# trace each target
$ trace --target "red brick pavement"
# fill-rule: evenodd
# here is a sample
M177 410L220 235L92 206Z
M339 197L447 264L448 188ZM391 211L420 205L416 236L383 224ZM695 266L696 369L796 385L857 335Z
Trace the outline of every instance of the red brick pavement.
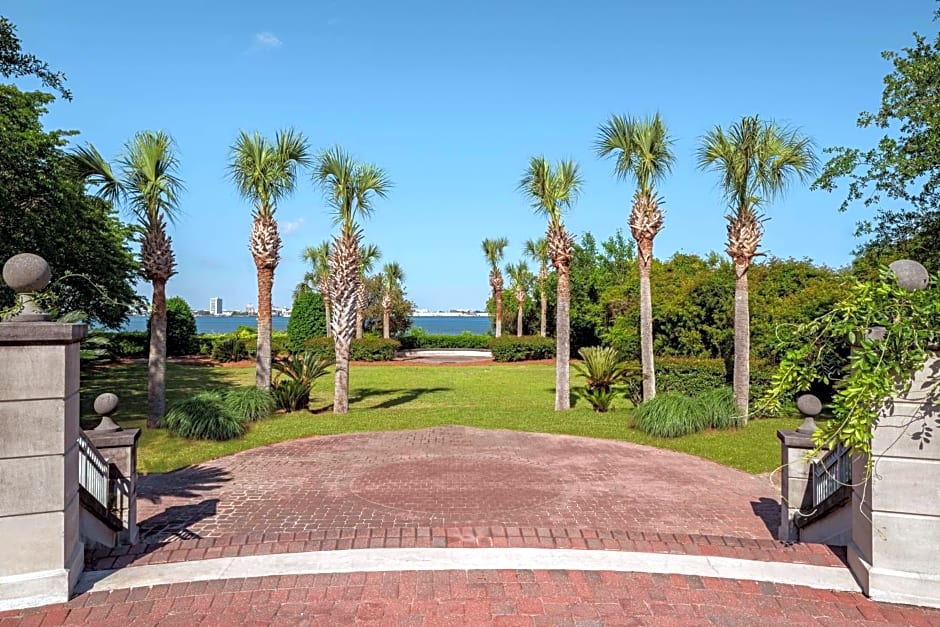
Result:
M26 611L0 613L0 626L79 624L122 627L129 625L411 625L425 627L440 625L739 625L940 625L940 610L875 603L860 595L769 583L673 575L578 571L484 570L335 574L236 579L166 585L81 595L67 604Z
M177 472L142 478L138 513L145 545L175 544L167 547L143 546L132 549L150 560L194 559L233 554L233 544L248 553L382 546L472 546L541 546L697 553L819 563L829 551L802 547L784 548L772 539L778 522L777 489L766 479L683 454L625 443L582 438L452 427L441 427L415 431L358 434L303 439L252 450ZM121 555L95 555L91 565L108 569L114 564L97 560Z

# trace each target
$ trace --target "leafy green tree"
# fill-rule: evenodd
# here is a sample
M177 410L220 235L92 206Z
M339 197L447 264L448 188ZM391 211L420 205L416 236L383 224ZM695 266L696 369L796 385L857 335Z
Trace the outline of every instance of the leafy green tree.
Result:
M167 299L167 356L184 356L196 354L199 349L198 345L196 321L190 306L183 298L177 296ZM148 319L147 328L149 334L151 330L151 320Z
M747 269L759 252L765 218L761 206L784 192L794 176L804 182L815 174L817 162L811 140L799 132L753 116L743 118L725 130L717 126L703 137L698 153L699 168L715 170L719 174L723 191L728 202L726 251L733 261L735 269L734 360L733 384L736 402L745 425L747 421L750 378L750 323Z
M0 15L0 75L13 78L31 75L37 77L43 85L58 92L65 100L71 100L71 93L64 87L65 75L61 72L56 72L50 69L47 63L40 60L35 55L22 52L21 43L16 33L16 26L7 18Z
M643 119L613 115L606 124L600 127L596 144L597 153L601 158L616 154L615 173L619 179L634 179L637 184L629 220L631 233L637 244L637 259L640 283L640 326L643 400L650 400L656 395L656 384L653 345L653 321L650 277L653 255L653 240L663 227L664 218L661 206L664 200L656 194L654 186L670 172L675 159L671 146L673 142L658 112L655 116Z
M329 291L329 275L330 241L325 241L315 247L309 246L304 249L301 255L302 260L308 262L311 266L311 270L304 275L304 279L296 288L294 294L295 300L301 292L316 289L320 294L323 300L325 320L327 321L326 330L326 336L330 337L332 333L328 322L331 318L331 301Z
M114 202L122 202L135 216L141 239L140 253L142 274L152 285L153 290L148 375L148 427L157 428L166 408L166 386L165 377L166 355L166 283L175 273L175 256L166 230L167 222L172 222L178 212L179 196L183 188L182 180L177 176L178 162L172 137L163 131L141 131L125 144L124 150L117 160L118 170L117 174L93 145L77 148L71 155L70 161L75 173L97 188L100 196Z
M503 277L499 267L504 254L504 250L508 244L508 239L504 237L491 239L487 238L482 241L482 249L490 267L489 280L492 291L492 297L495 304L495 337L499 338L502 334L503 300L501 296L503 289Z
M361 339L364 334L364 314L365 292L365 277L374 269L375 265L381 257L381 253L378 247L374 244L369 244L360 247L359 272L357 279L356 324L356 338Z
M311 337L322 337L326 335L327 323L324 310L322 295L312 292L304 292L295 297L287 327L287 332L291 351L296 353L304 351L304 342Z
M53 96L39 92L23 92L12 86L0 84L0 265L15 254L30 252L40 255L51 265L54 281L49 288L54 294L58 312L82 311L88 319L107 327L118 327L126 321L129 308L140 301L133 289L138 267L129 248L131 230L119 220L110 203L86 194L82 180L70 172L64 147L71 132L43 129L41 118ZM14 293L0 282L0 309L14 304ZM62 279L65 275L87 273L93 269L90 279Z
M272 311L271 296L276 268L280 258L281 241L275 216L277 204L281 199L290 195L295 188L298 168L310 165L309 148L302 133L289 129L277 132L272 142L258 133L248 134L242 130L230 150L228 167L230 176L240 194L252 203L252 227L249 242L256 269L258 290L256 373L256 387L270 391L272 359L271 351Z
M577 164L570 160L559 161L554 167L542 156L530 158L530 163L519 184L519 188L529 199L536 212L547 217L548 223L546 237L549 247L549 255L555 268L557 281L556 304L556 389L555 410L570 410L570 350L571 346L570 329L570 265L573 253L573 241L562 221L564 210L571 208L580 193L582 181Z
M877 264L903 257L915 259L922 263L932 272L940 272L940 96L940 33L932 40L914 33L914 46L903 48L901 52L883 51L882 56L893 65L893 71L884 78L881 105L875 113L862 112L857 119L858 128L884 128L886 132L872 148L833 147L825 150L832 155L813 187L830 191L837 189L837 181L847 178L849 182L840 212L859 200L876 210L875 220L859 222L857 235L871 238L857 250L870 274L877 274Z
M357 220L372 214L374 195L384 199L392 184L385 171L374 165L357 162L339 146L318 154L312 178L324 191L327 201L333 210L335 223L339 225L341 231L334 237L330 257L330 296L332 304L331 325L335 343L334 413L343 414L348 412L349 346L355 331L361 261L360 247L362 232Z
M384 331L383 324L385 313L386 278L382 273L365 277L364 330L368 333L377 334ZM412 325L412 320L411 316L415 306L413 302L408 299L403 284L391 292L391 303L388 309L388 321L389 337L395 337L408 332Z

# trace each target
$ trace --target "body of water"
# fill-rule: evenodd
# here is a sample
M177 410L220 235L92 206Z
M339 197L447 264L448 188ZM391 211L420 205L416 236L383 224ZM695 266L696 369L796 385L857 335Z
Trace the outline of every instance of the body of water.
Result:
M475 334L485 334L490 331L490 321L488 317L452 316L443 316L439 317L414 317L412 328L420 328L429 334L458 335L466 331ZM256 318L251 316L232 316L228 317L196 316L197 333L227 333L235 331L240 326L256 327ZM147 316L131 316L128 323L122 330L135 331L146 331L147 325ZM289 318L285 317L272 317L273 330L282 331L286 330Z

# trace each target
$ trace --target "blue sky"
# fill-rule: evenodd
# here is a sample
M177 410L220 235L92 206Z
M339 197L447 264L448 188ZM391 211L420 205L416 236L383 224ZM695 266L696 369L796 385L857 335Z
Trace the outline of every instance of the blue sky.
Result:
M76 142L92 142L109 158L139 129L166 129L177 139L185 191L181 218L171 231L180 266L167 291L205 309L211 296L222 296L228 309L256 302L255 270L247 245L251 207L237 196L225 173L228 148L240 129L268 134L290 125L304 132L316 149L339 143L356 157L385 167L396 186L364 225L365 237L405 268L408 296L424 309L482 308L490 288L480 243L484 237L508 236L507 262L520 259L524 240L542 235L545 226L515 187L531 155L576 159L586 182L583 195L566 220L571 233L593 232L600 240L625 226L633 188L611 176L611 162L596 159L592 146L597 127L613 113L645 115L659 110L675 138L676 168L659 189L666 201L666 226L655 242L656 257L724 250L724 209L715 174L696 170L694 154L703 132L753 113L802 128L820 146L868 146L878 135L855 127L858 112L879 106L882 78L891 68L879 53L911 44L913 31L934 35L934 0L845 0L770 2L743 0L635 2L488 1L210 2L168 0L160 3L21 0L4 4L3 13L15 23L25 48L67 74L74 101L53 103L46 125L82 131ZM786 197L769 206L764 251L841 267L850 260L855 222L869 215L861 206L843 215L836 210L843 196L794 187ZM291 292L304 273L299 251L328 237L334 228L322 196L305 175L296 193L277 209L285 243L274 289L274 304L288 306ZM36 83L22 79L21 88L36 88Z

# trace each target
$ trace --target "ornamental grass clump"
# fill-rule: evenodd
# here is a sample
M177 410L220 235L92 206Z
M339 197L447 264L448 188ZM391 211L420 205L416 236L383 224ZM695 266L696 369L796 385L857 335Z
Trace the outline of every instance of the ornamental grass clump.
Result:
M725 429L739 426L741 422L734 395L733 388L726 386L707 391L695 397L704 428Z
M245 422L253 422L271 415L275 408L274 397L267 391L253 386L251 387L240 387L227 392L224 396L225 405L233 414L239 417Z
M221 392L203 392L192 397L173 403L162 419L161 425L174 434L189 439L198 439L224 441L241 436L246 430L245 422L228 407Z
M634 410L633 418L635 428L650 435L669 438L682 436L701 431L704 427L701 413L695 400L683 394L675 392L665 392L642 404Z

